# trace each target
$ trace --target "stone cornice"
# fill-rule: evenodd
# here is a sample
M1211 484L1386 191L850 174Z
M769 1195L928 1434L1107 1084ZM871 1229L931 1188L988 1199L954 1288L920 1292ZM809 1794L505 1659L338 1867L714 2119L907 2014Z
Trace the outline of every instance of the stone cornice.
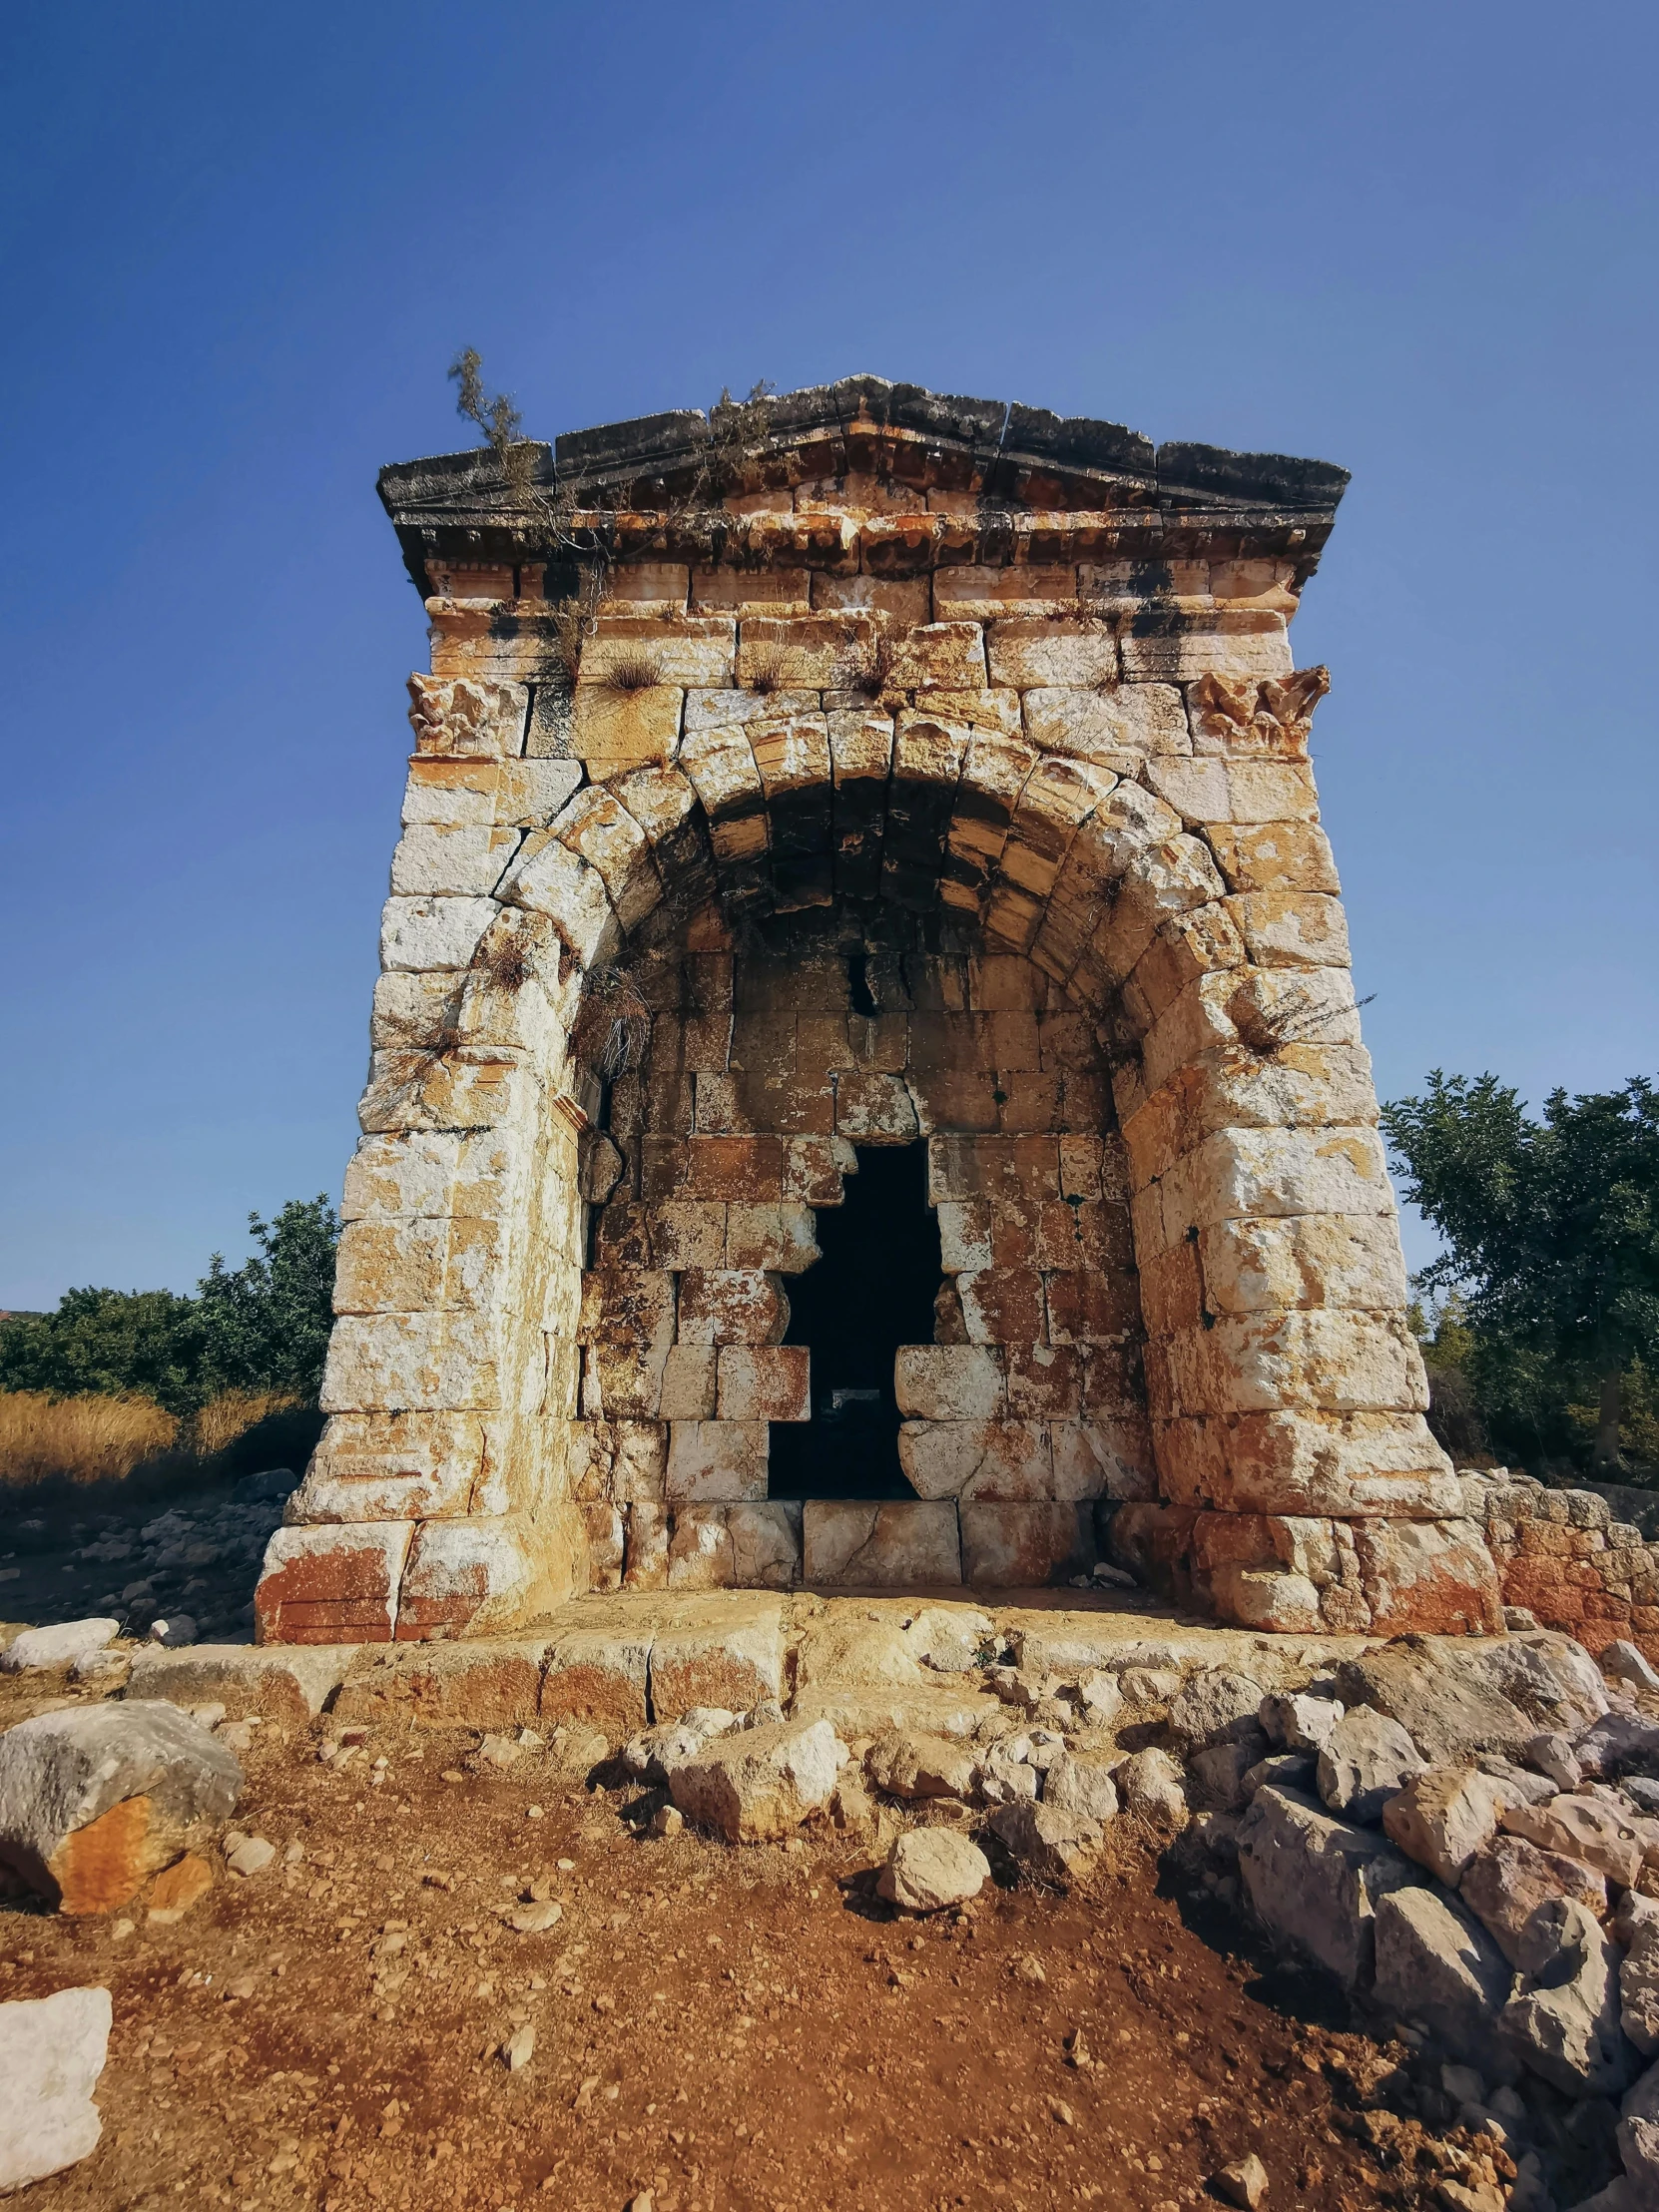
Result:
M1123 560L1150 563L1209 556L1290 558L1304 577L1314 569L1349 476L1324 462L1180 443L1158 446L1123 426L992 401L942 396L860 376L709 416L689 411L648 417L528 444L526 481L512 485L488 448L386 467L378 486L415 581L425 591L428 561L517 563L594 546L613 560L669 560L913 574L958 564L1001 566Z

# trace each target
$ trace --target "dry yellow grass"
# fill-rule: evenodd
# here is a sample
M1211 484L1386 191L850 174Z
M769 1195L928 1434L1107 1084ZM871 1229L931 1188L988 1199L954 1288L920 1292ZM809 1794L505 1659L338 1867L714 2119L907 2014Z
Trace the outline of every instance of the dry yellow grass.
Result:
M206 1459L224 1450L258 1422L297 1402L286 1393L228 1390L210 1400L192 1417L185 1440L197 1455Z
M183 1423L144 1395L83 1394L56 1399L42 1392L0 1392L0 1483L25 1484L55 1477L87 1482L127 1477L139 1464L175 1449L205 1461L226 1449L257 1422L296 1401L282 1393L233 1390L220 1394Z
M41 1392L0 1392L0 1481L24 1484L60 1475L83 1481L126 1477L138 1463L172 1448L178 1436L179 1421L150 1399L140 1396L79 1395L56 1400Z

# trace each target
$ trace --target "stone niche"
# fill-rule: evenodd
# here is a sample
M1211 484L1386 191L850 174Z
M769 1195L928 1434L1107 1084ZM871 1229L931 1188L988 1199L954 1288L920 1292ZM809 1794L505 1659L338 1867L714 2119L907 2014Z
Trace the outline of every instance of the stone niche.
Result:
M1347 478L1326 464L1149 443L1121 427L859 378L739 408L648 418L529 447L527 476L478 451L385 470L380 490L432 622L432 671L410 679L415 744L383 924L362 1141L348 1171L322 1441L267 1558L257 1606L267 1641L410 1640L509 1629L583 1588L1035 1583L1072 1577L1106 1554L1221 1619L1284 1631L1493 1630L1501 1621L1493 1560L1432 1437L1334 870L1307 754L1325 670L1295 670L1288 630ZM895 1147L937 1244L937 1288L874 1390L819 1390L791 1302ZM778 1494L794 1426L878 1394L893 1410L898 1472L884 1494Z

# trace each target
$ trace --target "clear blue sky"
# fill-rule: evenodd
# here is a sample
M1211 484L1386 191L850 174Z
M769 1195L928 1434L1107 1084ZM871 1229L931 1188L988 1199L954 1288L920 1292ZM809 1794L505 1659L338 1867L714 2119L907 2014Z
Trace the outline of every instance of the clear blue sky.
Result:
M1298 660L1334 668L1316 744L1382 1094L1415 1088L1429 1067L1496 1071L1528 1094L1613 1085L1659 1058L1654 736L1655 11L1632 4L1157 5L818 7L489 5L86 6L12 6L0 28L0 224L6 344L0 928L9 1019L0 1065L0 1305L47 1306L70 1284L192 1287L214 1247L241 1254L246 1213L340 1184L363 1070L376 931L407 748L402 679L423 657L423 618L372 490L377 464L467 444L443 370L472 343L537 434L859 370L1125 421L1151 434L1335 458L1356 478L1298 626Z

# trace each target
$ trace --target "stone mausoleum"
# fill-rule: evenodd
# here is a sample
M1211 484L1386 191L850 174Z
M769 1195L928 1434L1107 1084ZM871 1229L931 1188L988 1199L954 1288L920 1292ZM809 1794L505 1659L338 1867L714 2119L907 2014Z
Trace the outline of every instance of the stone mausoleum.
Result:
M414 747L383 923L361 1144L348 1170L322 1441L266 1559L258 1611L267 1641L426 1640L517 1627L583 1588L1024 1586L1071 1579L1108 1555L1220 1620L1294 1632L1494 1629L1502 1622L1492 1557L1431 1434L1331 846L1321 827L1308 741L1327 672L1296 668L1289 628L1332 528L1346 473L1325 463L1149 441L1117 425L856 377L820 389L387 468L379 488L431 625L431 673L410 678Z

